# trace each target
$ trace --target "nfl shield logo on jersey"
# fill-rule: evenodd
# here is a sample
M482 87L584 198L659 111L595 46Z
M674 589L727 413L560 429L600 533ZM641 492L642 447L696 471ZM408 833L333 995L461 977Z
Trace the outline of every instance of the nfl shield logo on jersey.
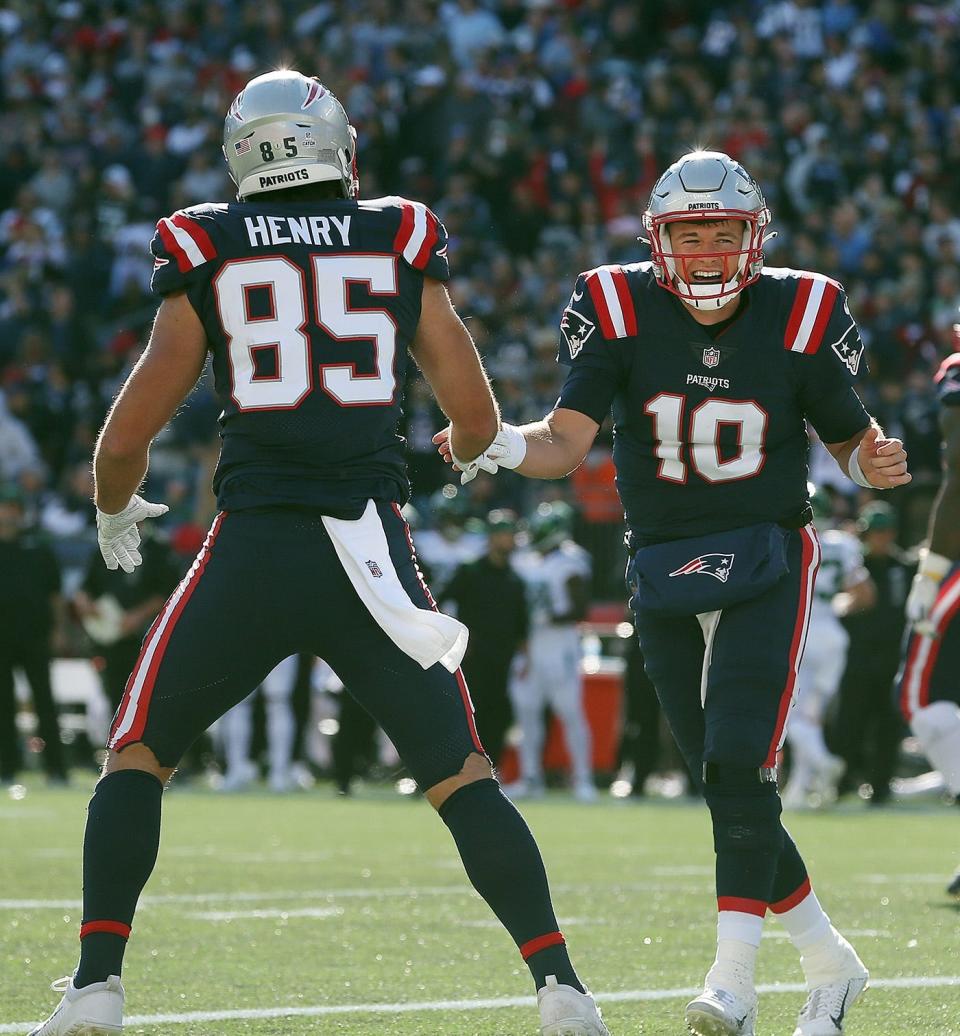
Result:
M733 553L712 553L703 555L693 559L669 574L670 578L680 576L696 574L708 574L725 584L730 574L735 556Z
M709 368L715 367L719 364L720 358L720 350L714 347L710 347L703 350L702 361L705 366Z
M382 570L376 561L372 560L368 560L364 563L374 578L382 578L383 574Z

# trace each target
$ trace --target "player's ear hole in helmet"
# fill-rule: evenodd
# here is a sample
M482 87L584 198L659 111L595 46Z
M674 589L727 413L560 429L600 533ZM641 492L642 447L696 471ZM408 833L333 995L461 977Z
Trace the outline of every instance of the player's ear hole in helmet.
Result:
M654 186L642 221L648 234L654 273L661 286L697 309L718 309L730 302L738 293L758 279L763 265L763 246L771 216L758 184L740 164L724 153L713 151L693 151L681 157L665 171ZM741 236L728 247L693 253L676 245L683 227L714 227L735 220L742 228L732 226ZM700 279L691 269L694 261L721 260L721 279ZM708 243L714 235L705 235Z
M267 194L323 184L333 186L311 191L311 197L329 197L356 198L359 192L356 159L356 133L338 99L319 81L292 70L277 70L257 77L250 81L231 103L224 122L223 153L240 201L254 194Z

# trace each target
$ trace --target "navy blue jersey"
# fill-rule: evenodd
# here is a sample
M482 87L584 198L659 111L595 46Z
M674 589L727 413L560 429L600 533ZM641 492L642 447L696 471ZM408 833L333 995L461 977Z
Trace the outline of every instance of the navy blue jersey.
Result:
M950 355L943 361L935 376L934 380L937 387L937 396L941 406L960 406L960 351Z
M424 205L392 196L374 200L295 203L257 201L193 206L160 220L151 246L155 259L152 289L162 295L185 291L206 330L221 411L222 451L213 482L220 509L229 511L272 505L310 506L340 517L358 517L367 498L404 502L408 495L403 438L397 434L407 356L419 320L424 276L447 280L446 229Z
M571 368L556 406L577 410L601 423L612 406L617 483L629 527L641 544L736 528L757 522L796 519L807 502L808 419L825 443L845 442L870 422L853 386L863 369L863 345L840 284L819 274L766 267L757 282L744 291L737 316L715 338L693 318L681 302L657 284L649 262L625 266L606 266L581 274L561 321L558 360Z

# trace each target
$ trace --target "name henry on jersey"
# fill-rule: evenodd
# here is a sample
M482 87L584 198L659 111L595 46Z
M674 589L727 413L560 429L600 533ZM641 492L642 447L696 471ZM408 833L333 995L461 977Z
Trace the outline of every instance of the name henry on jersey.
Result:
M350 247L349 237L351 216L268 216L260 215L255 217L245 216L244 221L250 245L254 247L288 244L302 244ZM334 241L334 231L339 240Z

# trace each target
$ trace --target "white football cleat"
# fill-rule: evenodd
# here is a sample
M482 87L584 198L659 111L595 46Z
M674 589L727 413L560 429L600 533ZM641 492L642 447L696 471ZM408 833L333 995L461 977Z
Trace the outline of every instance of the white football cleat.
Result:
M818 986L811 990L805 1003L801 1009L793 1036L839 1036L843 1033L846 1014L850 1007L866 988L869 976L864 967L861 974Z
M589 992L581 993L570 985L558 984L555 975L546 976L546 985L538 991L537 997L541 1023L540 1036L611 1036L602 1019L593 997Z
M757 996L747 996L724 989L708 987L686 1006L685 1021L690 1032L699 1036L754 1036L757 1013Z
M49 1018L31 1031L28 1036L109 1036L123 1032L122 1018L124 1002L124 991L118 976L109 976L105 982L94 983L78 989L74 986L72 977L65 977L54 982L51 988L64 994L60 1004Z

